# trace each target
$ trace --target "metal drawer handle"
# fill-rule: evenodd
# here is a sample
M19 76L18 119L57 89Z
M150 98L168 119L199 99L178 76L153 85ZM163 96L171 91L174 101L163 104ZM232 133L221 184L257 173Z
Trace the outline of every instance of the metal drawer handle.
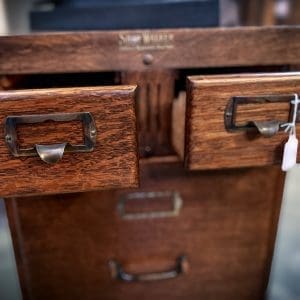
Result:
M123 270L122 265L118 262L114 260L109 261L109 266L112 278L122 281L129 282L134 282L155 281L175 278L182 274L186 273L188 269L188 262L186 256L181 256L176 259L176 263L173 269L165 271L155 273L133 274L127 273Z
M79 152L89 152L93 151L96 141L96 137L97 135L95 123L91 113L87 112L82 112L78 113L63 113L39 115L38 114L34 115L8 116L5 120L5 141L10 151L14 157L24 157L39 156L42 161L51 164L57 163L62 157L64 153L68 152L72 153ZM30 148L20 148L17 136L17 125L22 124L31 124L44 122L47 121L63 122L72 121L81 121L83 124L84 140L84 144L80 145L73 145L68 142L60 143L59 144L43 145L36 144Z
M229 132L240 131L249 131L255 129L264 137L271 137L279 131L285 129L280 126L285 122L276 120L266 121L260 121L250 120L244 125L236 125L235 121L236 117L237 106L239 105L252 104L257 103L255 104L278 103L291 102L292 99L294 99L294 95L290 95L281 95L273 96L275 95L257 96L237 96L232 98L229 102L226 108L224 118L225 127ZM291 105L289 116L289 122L292 120L294 105ZM299 122L298 118L296 122Z

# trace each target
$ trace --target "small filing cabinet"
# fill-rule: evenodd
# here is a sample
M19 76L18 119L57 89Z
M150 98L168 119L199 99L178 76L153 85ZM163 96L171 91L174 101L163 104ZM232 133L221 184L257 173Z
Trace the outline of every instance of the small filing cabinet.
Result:
M283 189L284 174L280 169L282 148L287 136L279 125L291 119L293 94L299 92L299 73L291 73L300 63L300 29L296 27L232 28L105 31L66 33L52 33L0 38L0 68L1 80L0 105L3 130L0 145L0 173L13 241L24 299L201 299L263 299L268 283ZM51 164L47 163L48 158L38 154L40 147L60 144L85 145L85 133L92 133L79 118L65 120L60 114L75 114L94 117L87 124L95 124L97 136L87 152L66 151ZM14 139L21 148L12 147L6 137L8 116L15 122L7 128L17 133ZM16 149L35 154L27 157L15 156Z

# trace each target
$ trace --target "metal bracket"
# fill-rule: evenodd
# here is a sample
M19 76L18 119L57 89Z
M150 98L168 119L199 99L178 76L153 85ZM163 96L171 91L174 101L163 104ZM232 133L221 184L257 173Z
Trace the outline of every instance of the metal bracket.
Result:
M158 218L175 217L179 215L182 204L182 199L179 193L175 191L154 191L152 192L135 192L123 195L122 195L118 204L118 210L120 215L122 219L128 220L149 219ZM170 199L173 204L172 210L164 211L137 212L131 213L126 211L126 203L131 200L135 199L144 200L149 200L160 199L158 198ZM166 200L161 200L164 201Z
M89 152L93 151L96 141L96 137L97 135L95 123L91 113L87 112L81 112L77 113L63 113L39 115L38 114L34 115L8 116L5 120L5 141L10 151L14 157L24 157L39 156L45 163L53 164L59 161L66 152L72 153L83 152ZM83 123L84 143L83 145L72 145L71 143L67 142L56 144L44 145L37 144L30 148L21 148L18 142L17 131L17 125L22 124L31 124L40 123L47 121L63 122L74 121L80 121Z
M257 104L276 103L280 103L291 102L294 98L294 94L288 95L282 95L248 96L238 96L232 97L227 106L225 110L224 119L225 126L226 130L230 132L241 131L250 131L256 130L265 137L271 137L279 131L284 129L279 126L283 123L290 122L292 118L294 106L291 105L289 113L289 118L286 122L278 121L279 120L263 121L249 120L246 124L237 126L235 122L236 118L237 105ZM299 121L299 117L297 117L297 122Z

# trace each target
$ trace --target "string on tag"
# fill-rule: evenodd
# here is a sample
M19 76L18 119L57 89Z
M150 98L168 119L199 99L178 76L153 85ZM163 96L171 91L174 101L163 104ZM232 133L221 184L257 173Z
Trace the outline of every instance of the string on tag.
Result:
M289 138L284 147L284 150L282 164L282 169L283 171L287 171L296 165L297 161L298 144L298 140L296 136L296 122L298 110L298 105L300 102L297 94L293 94L295 98L291 102L294 106L292 122L286 123L279 125L282 127L286 127L284 131L289 133Z
M282 127L286 127L284 131L287 132L289 132L290 136L292 134L296 135L296 122L298 109L298 105L300 102L298 95L299 94L294 94L295 99L291 101L291 105L292 103L294 106L292 122L285 123L280 125Z

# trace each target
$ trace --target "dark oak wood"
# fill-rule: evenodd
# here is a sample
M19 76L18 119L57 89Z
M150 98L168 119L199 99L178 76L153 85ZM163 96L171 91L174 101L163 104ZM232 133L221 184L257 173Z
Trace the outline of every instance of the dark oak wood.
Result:
M36 35L3 37L0 38L0 74L15 74L73 72L86 72L112 70L128 70L169 69L204 67L212 67L299 64L300 58L298 54L300 50L300 27L295 26L291 27L264 27L192 29L152 30L115 31L82 32L35 34Z
M276 74L266 74L211 76L189 77L188 98L186 124L187 129L186 138L186 164L188 168L193 170L200 169L209 169L222 168L263 166L282 162L283 145L287 141L288 135L282 131L270 138L266 138L258 134L253 136L243 132L227 132L224 125L224 115L225 109L228 103L233 96L279 95L300 93L300 73L280 73ZM290 106L286 104L269 103L258 105L245 105L244 108L238 109L236 119L238 124L248 121L278 120L284 122L288 121Z
M61 161L53 165L46 164L38 157L17 158L11 154L5 142L3 129L0 141L0 172L1 190L0 194L2 197L71 192L78 192L90 190L138 186L138 172L135 110L134 102L135 86L116 86L114 87L101 87L31 90L7 91L0 92L0 121L2 125L6 117L12 115L22 115L60 113L90 112L95 120L97 131L97 139L94 151L87 153L65 153ZM37 143L46 144L69 142L73 144L82 143L83 135L81 122L64 122L60 124L56 122L47 122L43 124L30 124L18 127L18 140L23 147L32 146Z
M128 190L108 191L17 199L6 199L10 223L16 245L16 254L23 285L25 299L133 299L173 299L244 300L263 299L267 283L274 242L274 228L276 228L281 199L284 175L278 167L272 167L186 173L179 163L156 163L144 161L141 165L141 188L137 190ZM178 217L135 220L125 220L121 218L117 208L121 196L135 191L152 192L177 191L181 196L184 203ZM188 257L189 268L187 273L175 279L148 283L124 283L111 278L108 266L109 259L115 259L121 262L126 271L137 273L163 270L171 267L179 254L184 254ZM143 207L143 199L132 204L131 210L140 211ZM148 203L150 209L165 209L164 203L158 201L152 205Z

